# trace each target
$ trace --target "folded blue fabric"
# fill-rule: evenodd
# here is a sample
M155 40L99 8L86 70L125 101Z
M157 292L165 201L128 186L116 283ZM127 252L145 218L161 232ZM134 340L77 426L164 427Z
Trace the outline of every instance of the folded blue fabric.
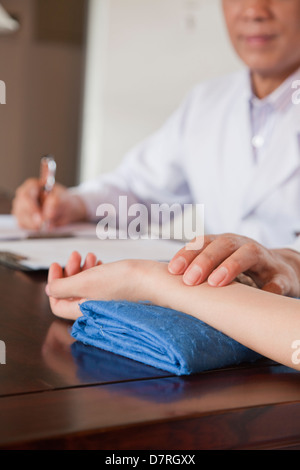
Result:
M257 353L249 349L199 320L184 313L146 303L132 303L125 301L112 301L108 302L98 301L87 301L80 306L83 315L74 324L71 332L73 337L84 344L93 346L178 375L188 375L239 364L245 362L252 362L262 357Z

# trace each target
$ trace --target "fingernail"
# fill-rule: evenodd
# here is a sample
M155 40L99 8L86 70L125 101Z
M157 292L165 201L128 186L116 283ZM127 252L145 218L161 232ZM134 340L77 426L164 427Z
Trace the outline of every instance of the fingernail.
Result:
M170 262L169 267L169 271L173 274L182 274L186 268L187 266L187 262L184 257L181 256L176 259Z
M50 297L50 289L48 285L47 286L46 284L45 291L48 297L49 295Z
M189 285L193 285L197 284L200 280L202 275L202 271L201 269L198 265L194 265L184 276L184 282Z
M221 283L222 283L228 274L228 272L227 268L223 267L221 267L215 271L209 276L208 281L209 285L216 287Z

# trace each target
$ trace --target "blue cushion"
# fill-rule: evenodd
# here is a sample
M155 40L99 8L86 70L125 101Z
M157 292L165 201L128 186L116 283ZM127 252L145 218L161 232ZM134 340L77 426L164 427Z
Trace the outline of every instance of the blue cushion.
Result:
M87 345L93 346L178 375L188 375L206 371L258 360L262 356L242 345L196 318L181 312L153 305L145 302L141 303L132 303L125 301L87 301L80 306L83 315L74 324L72 330L72 336L77 340Z

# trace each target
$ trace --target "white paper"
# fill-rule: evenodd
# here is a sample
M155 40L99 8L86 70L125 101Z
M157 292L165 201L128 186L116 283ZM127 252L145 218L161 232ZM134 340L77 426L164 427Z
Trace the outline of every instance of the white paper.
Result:
M34 232L26 230L19 228L18 224L14 216L10 215L0 215L0 240L6 241L13 240L24 240L31 237L37 237L40 235L45 239L46 233L44 232ZM63 227L57 228L50 233L50 235L60 236L65 236L69 234L75 237L92 237L96 238L96 225L89 223L79 223L75 224L69 225Z
M47 270L52 263L56 262L65 267L69 257L73 251L78 251L84 260L88 253L92 252L104 263L112 262L125 259L139 259L163 261L169 261L184 244L175 241L143 239L135 240L102 240L90 238L73 238L69 239L56 239L34 240L12 241L0 242L0 252L7 252L26 257L26 260L21 262L23 266L35 270Z
M61 228L56 229L51 233L60 238L44 238L29 239L34 233L20 229L14 216L10 215L0 215L0 252L6 252L27 258L20 262L24 267L35 270L47 270L53 262L57 262L64 267L73 251L78 251L84 260L88 253L93 253L104 263L127 259L141 259L163 261L169 261L183 245L183 243L176 241L145 239L134 240L126 239L115 239L99 240L96 235L96 225L88 223L76 224L69 225ZM68 239L66 235L72 235Z

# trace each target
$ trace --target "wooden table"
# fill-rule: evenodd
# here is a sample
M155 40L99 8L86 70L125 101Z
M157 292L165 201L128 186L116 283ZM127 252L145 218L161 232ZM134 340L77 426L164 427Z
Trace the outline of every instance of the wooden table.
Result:
M73 341L69 332L71 324L55 318L51 313L45 293L46 273L27 274L0 267L0 339L6 343L6 364L0 365L0 449L69 449L144 450L259 449L300 449L300 374L290 369L267 361L180 378L144 365L97 349L85 347Z

